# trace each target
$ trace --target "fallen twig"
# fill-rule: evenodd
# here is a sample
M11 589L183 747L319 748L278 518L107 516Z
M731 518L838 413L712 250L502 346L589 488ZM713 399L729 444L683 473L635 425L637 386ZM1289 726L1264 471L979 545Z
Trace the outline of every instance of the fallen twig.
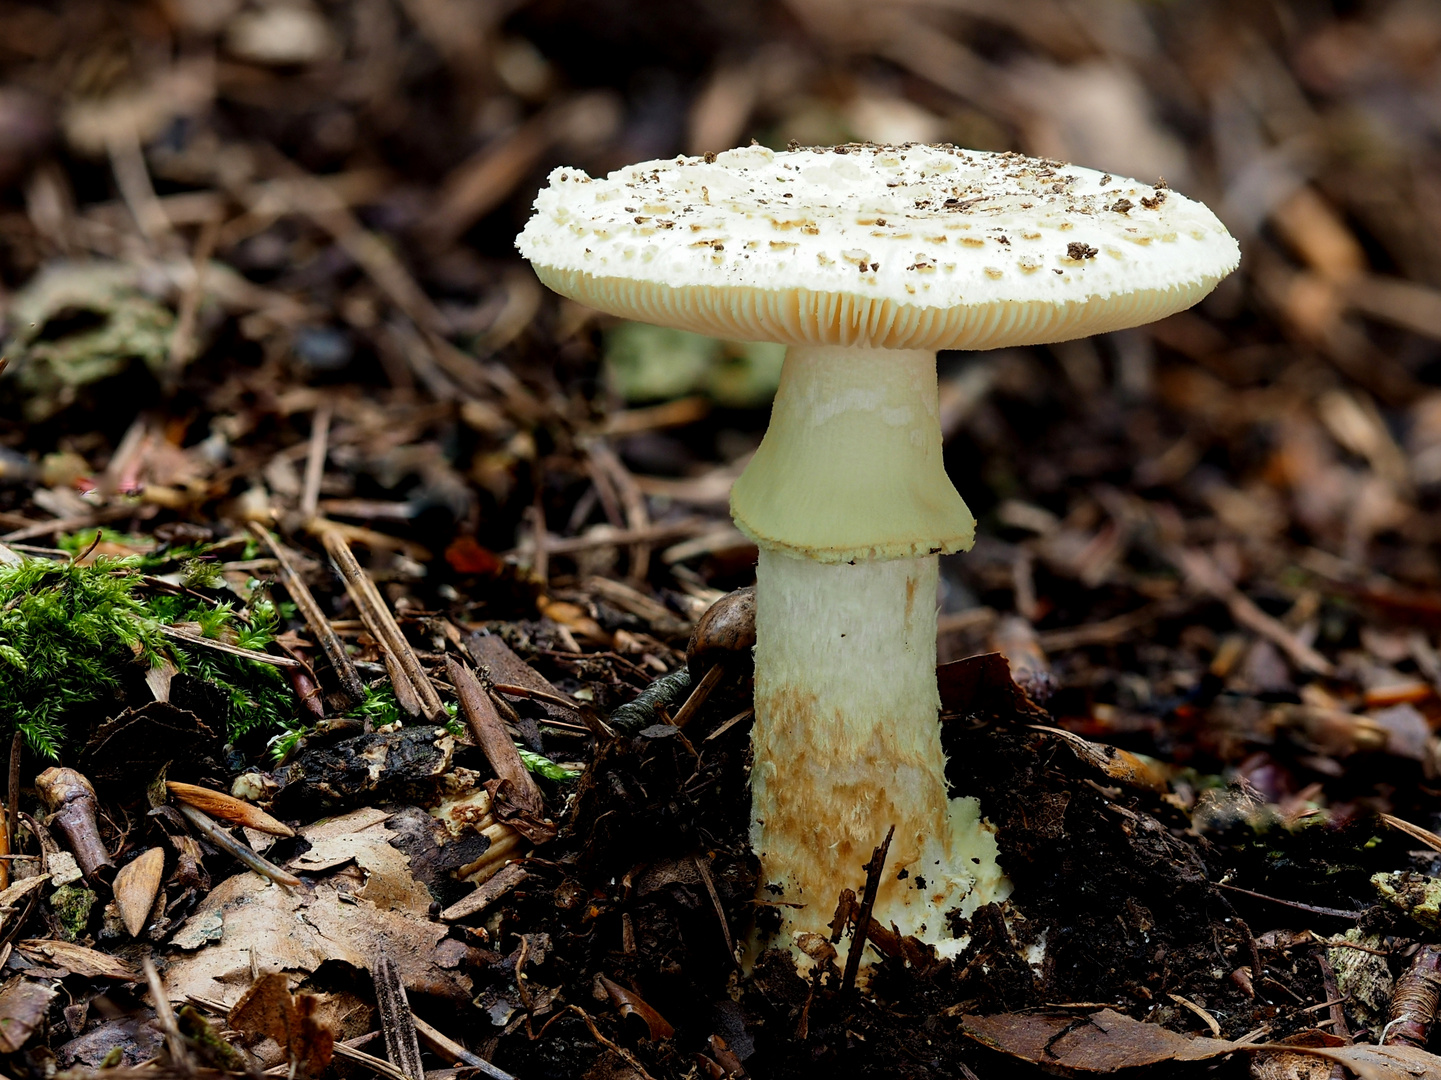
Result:
M338 532L327 529L322 534L323 542L344 582L348 593L355 604L373 637L392 655L419 698L424 715L433 723L443 723L447 716L440 698L373 582L360 566L345 540Z
M230 644L225 642L188 633L160 623L157 628L162 634L176 641L195 647L204 648L283 669L297 668L301 666L297 661L289 657L279 656Z
M866 867L867 876L864 894L855 918L854 927L843 974L841 989L845 993L853 989L857 978L866 941L866 936L876 899L881 876L896 827L892 824L880 846L875 849Z
M399 970L389 957L382 952L372 968L372 976L381 1028L388 1058L411 1080L424 1080L424 1073L416 1027Z
M364 685L344 645L308 587L295 569L287 553L270 532L258 524L252 523L251 530L256 536L264 540L275 557L280 569L283 584L319 643L337 676L347 706L360 701L364 695Z
M298 887L303 884L301 879L278 867L232 837L206 814L194 807L183 803L178 803L177 808L204 837L208 842L224 851L257 873L285 887Z

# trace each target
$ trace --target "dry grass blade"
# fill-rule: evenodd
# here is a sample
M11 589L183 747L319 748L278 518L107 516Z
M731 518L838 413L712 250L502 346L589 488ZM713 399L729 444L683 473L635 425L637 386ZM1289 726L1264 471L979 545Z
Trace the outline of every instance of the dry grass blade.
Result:
M421 704L424 715L433 723L443 723L447 716L438 694L428 678L395 619L373 582L360 566L344 538L337 531L326 529L323 534L323 542L343 580L347 590L371 633L399 665Z
M283 669L289 669L302 667L298 662L288 657L278 656L181 631L169 626L161 624L156 628L165 636L193 647L209 649L252 661Z
M283 583L321 647L340 681L341 690L347 706L358 702L364 698L364 685L344 645L308 587L298 574L286 550L269 531L254 522L250 529L256 536L264 540L279 564Z
M300 511L304 519L309 520L317 514L321 484L324 474L333 409L330 403L326 402L319 407L314 415L304 477L304 484L300 504Z
M1380 813L1378 818L1385 824L1402 832L1435 851L1441 851L1441 837L1421 827L1388 813Z

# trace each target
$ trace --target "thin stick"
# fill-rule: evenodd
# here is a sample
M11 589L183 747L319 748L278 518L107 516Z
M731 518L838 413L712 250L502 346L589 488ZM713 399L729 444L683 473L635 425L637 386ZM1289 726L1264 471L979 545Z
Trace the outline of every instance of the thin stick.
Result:
M300 511L305 521L313 518L317 513L320 490L327 456L329 435L333 411L333 404L327 400L318 407L313 417Z
M202 226L192 255L193 277L181 296L175 328L172 333L165 371L165 382L172 386L177 382L183 369L193 357L195 342L195 325L204 293L206 271L220 234L221 218L213 215Z
M553 543L547 531L543 509L538 503L524 509L524 517L530 528L532 549L531 562L532 572L543 588L548 580L548 565L549 555L553 548ZM537 485L538 493L541 488Z
M122 518L135 516L136 508L132 506L123 506L99 509L92 513L72 517L58 518L22 527L0 536L0 542L15 543L50 535L93 527Z
M437 1055L475 1069L494 1080L517 1080L513 1075L495 1066L488 1061L469 1051L419 1017L413 1017L417 1034Z
M423 706L413 685L392 652L387 649L383 653L384 665L399 705L408 716L417 717L423 715Z
M301 879L276 866L233 838L204 812L184 803L177 803L176 807L196 828L208 842L240 861L253 871L285 887L297 887L303 884Z
M710 667L699 683L695 685L686 700L675 714L671 721L677 728L683 728L706 701L715 687L721 680L724 674L724 665L717 663Z
M214 639L206 638L181 631L167 625L160 625L156 628L164 635L176 641L195 647L204 648L283 669L297 668L302 666L296 660L234 645Z
M1167 551L1167 558L1178 567L1196 590L1210 595L1226 604L1234 621L1239 625L1255 632L1282 650L1296 666L1323 675L1331 675L1335 668L1326 658L1292 632L1281 622L1261 609L1238 589L1208 555L1198 549L1177 547Z
M604 475L620 501L628 528L632 531L645 531L651 524L644 496L632 475L612 449L603 442L595 440L586 448L596 471ZM649 566L650 546L643 541L629 545L630 560L627 577L635 581L644 580Z
M123 199L145 238L152 241L171 232L171 223L155 192L138 135L133 125L118 123L112 125L105 142L114 177Z
M350 1060L366 1067L389 1080L411 1080L406 1074L386 1060L340 1043L335 1043L333 1050L335 1056Z
M371 633L394 657L417 694L427 719L435 723L443 722L447 715L438 695L374 583L359 565L344 538L336 531L328 529L322 533L323 542L343 580L347 590Z
M1332 1024L1332 1033L1348 1042L1352 1041L1344 1011L1345 996L1340 993L1339 986L1335 972L1324 952L1318 950L1316 959L1322 975L1324 992L1327 1000L1322 1005L1313 1008L1328 1007Z
M1217 881L1216 887L1257 899L1323 916L1352 920L1358 920L1364 915L1365 911L1352 911L1307 904L1274 897Z
M507 696L527 698L555 705L574 712L579 712L583 711L582 707L576 702L556 694L531 689L514 684L494 682L490 685L496 691ZM549 724L553 721L543 721Z
M17 829L22 757L24 745L23 733L17 729L12 738L9 761L6 811L4 825L4 854L13 857L18 833ZM9 879L9 865L7 861L0 869L0 888L8 887Z
M364 698L364 685L345 647L315 598L294 567L285 550L270 532L257 523L252 523L250 527L254 534L265 541L278 563L283 583L327 657L338 678L348 707Z
M843 974L842 993L847 992L854 988L866 940L866 935L876 899L881 876L895 828L891 825L881 845L873 851L873 855L866 867L867 877L864 894L857 916Z
M619 547L639 543L659 543L691 537L713 528L715 524L696 517L669 524L653 525L640 529L617 530L606 527L598 527L583 536L571 538L549 537L546 542L546 551L552 555L569 555L605 547Z
M727 952L733 964L739 969L740 964L735 954L735 945L725 912L706 860L699 855L693 855L692 860L710 897L719 920Z
M424 1069L414 1020L399 969L383 951L371 969L381 1028L384 1038L387 1056L395 1066L411 1080L424 1080Z
M147 956L142 960L142 969L152 997L157 1021L164 1035L172 1066L182 1075L193 1076L195 1072L194 1064L189 1054L183 1037L179 1031L173 1009L151 958Z

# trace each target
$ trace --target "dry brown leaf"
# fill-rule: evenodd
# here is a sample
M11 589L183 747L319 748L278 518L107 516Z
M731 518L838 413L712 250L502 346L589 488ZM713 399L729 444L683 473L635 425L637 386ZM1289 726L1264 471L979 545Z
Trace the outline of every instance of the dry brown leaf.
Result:
M164 850L154 846L127 864L117 873L113 886L115 900L123 922L132 937L138 937L144 929L160 885L164 867Z
M216 818L238 825L254 829L277 836L290 837L296 835L293 829L252 804L229 795L199 786L175 782L167 782L167 789L175 798Z
M9 1054L21 1049L39 1024L44 1020L57 991L39 982L17 975L0 989L0 1053Z
M634 1015L639 1017L646 1023L651 1039L658 1040L671 1038L675 1033L672 1025L636 993L621 986L602 974L597 977L609 996L612 1004L623 1018Z
M254 1038L270 1037L287 1051L288 1058L295 1063L298 1076L315 1076L329 1064L334 1046L334 1033L316 1017L317 998L309 994L291 995L287 977L279 973L262 974L228 1013L228 1022L232 1028Z
M1293 1044L1248 1044L1203 1037L1193 1038L1104 1009L1087 1015L1063 1014L1007 1014L961 1017L962 1032L986 1046L1055 1071L1064 1070L1082 1074L1110 1074L1122 1069L1178 1061L1199 1061L1238 1052L1269 1056L1303 1054L1342 1064L1362 1080L1441 1080L1441 1057L1406 1046L1304 1046Z
M390 843L395 835L384 825L390 815L365 808L302 830L302 836L312 844L307 851L286 865L299 873L312 874L338 868L352 861L366 873L365 883L357 894L383 910L403 910L419 916L427 916L433 898L424 884L416 880L411 872L409 858Z
M386 909L351 891L351 881L344 874L320 881L313 890L288 893L254 874L244 873L229 878L214 889L171 939L171 944L192 952L175 956L165 972L166 991L173 1001L196 996L233 1004L248 986L252 953L264 958L268 966L287 972L312 972L327 960L340 960L358 970L367 969L378 948L385 947L398 963L408 989L452 1000L469 1000L469 978L438 967L435 949L450 927L424 915L400 908Z

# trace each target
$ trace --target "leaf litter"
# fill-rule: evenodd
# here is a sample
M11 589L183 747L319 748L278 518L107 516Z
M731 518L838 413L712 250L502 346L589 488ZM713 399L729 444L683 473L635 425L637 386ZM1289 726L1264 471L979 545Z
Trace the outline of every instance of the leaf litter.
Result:
M0 282L5 300L0 447L0 699L11 733L0 884L0 1050L12 1075L205 1076L275 1068L293 1074L459 1067L499 1077L962 1076L1149 1074L1428 1076L1436 996L1441 589L1435 510L1441 475L1441 280L1434 91L1441 23L1426 5L1279 6L873 5L837 0L669 8L637 2L107 5L73 0L0 10ZM741 962L753 928L772 918L748 845L749 674L742 645L703 654L691 634L713 603L751 583L755 551L725 516L727 488L763 430L774 351L619 326L543 294L509 246L547 169L562 162L600 173L640 157L721 150L754 137L767 144L929 140L1047 155L1168 181L1216 206L1247 254L1244 270L1197 310L1137 331L1043 348L941 358L947 465L982 524L975 551L946 561L938 646L950 783L980 797L1016 891L972 918L961 954L944 960L865 914L866 866L838 906L835 941L808 942L809 974L776 952ZM863 942L876 967L852 987L845 960Z

